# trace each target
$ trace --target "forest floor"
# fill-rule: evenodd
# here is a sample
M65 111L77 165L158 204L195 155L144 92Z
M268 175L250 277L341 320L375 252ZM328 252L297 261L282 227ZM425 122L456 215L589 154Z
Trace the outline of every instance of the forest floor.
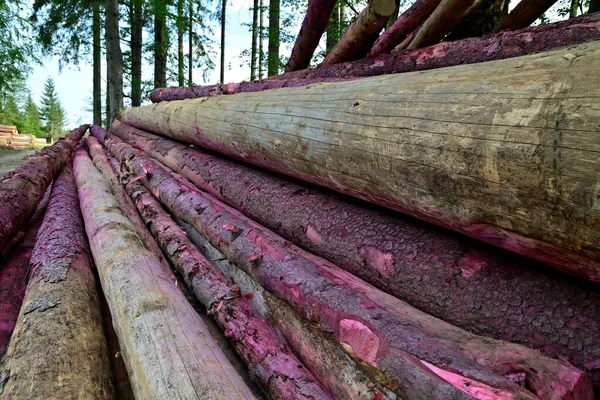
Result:
M34 154L36 150L8 150L2 149L0 152L0 179L6 173L14 169L28 156Z

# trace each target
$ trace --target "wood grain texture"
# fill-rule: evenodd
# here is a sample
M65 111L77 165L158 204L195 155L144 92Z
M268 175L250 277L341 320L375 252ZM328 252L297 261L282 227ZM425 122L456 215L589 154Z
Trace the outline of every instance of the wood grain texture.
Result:
M136 399L253 399L254 397L215 342L203 322L175 284L176 280L171 271L165 269L160 261L144 244L131 223L120 209L119 205L85 151L80 149L75 153L74 170L85 227L105 295L108 303Z
M600 283L600 212L598 208L600 157L598 97L600 92L595 71L600 62L600 42L591 42L570 48L507 60L421 72L368 78L360 80L246 94L161 103L128 110L122 119L131 125L202 146L232 157L379 204L524 255Z

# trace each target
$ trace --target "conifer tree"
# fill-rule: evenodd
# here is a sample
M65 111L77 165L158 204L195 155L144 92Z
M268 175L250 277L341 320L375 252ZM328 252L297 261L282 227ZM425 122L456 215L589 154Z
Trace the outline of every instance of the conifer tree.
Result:
M45 124L44 129L45 135L48 143L52 143L61 133L66 123L66 114L59 100L52 78L48 78L45 85L41 103L41 117Z

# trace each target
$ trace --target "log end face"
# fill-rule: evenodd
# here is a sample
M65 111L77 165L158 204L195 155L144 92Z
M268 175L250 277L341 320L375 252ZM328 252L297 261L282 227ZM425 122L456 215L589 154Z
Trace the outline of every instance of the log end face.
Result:
M359 321L347 319L340 320L339 331L339 340L345 350L359 358L363 361L375 367L378 353L380 348L380 341L376 334L368 327Z
M396 5L394 0L371 0L368 6L370 10L378 15L385 17L390 17L395 11Z

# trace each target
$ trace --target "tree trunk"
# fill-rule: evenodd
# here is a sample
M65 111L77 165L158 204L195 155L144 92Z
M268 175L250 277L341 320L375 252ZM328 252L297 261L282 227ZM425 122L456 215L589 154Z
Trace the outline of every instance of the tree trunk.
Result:
M381 54L388 53L397 45L401 43L404 39L422 24L431 14L440 2L440 0L418 0L407 10L378 38L368 54L369 57L375 57Z
M579 0L571 0L570 4L569 17L572 18L576 17L577 15L578 10L579 6Z
M329 22L327 26L326 33L326 52L329 53L337 43L340 37L339 32L339 1L337 1L333 10L329 18Z
M509 0L488 0L482 2L478 7L473 10L453 29L451 33L444 38L444 41L453 41L471 37L477 37L489 34L506 15L504 11Z
M177 31L178 53L178 86L181 87L185 85L185 72L184 45L183 41L185 26L184 4L184 0L177 0Z
M221 0L221 40L220 45L221 43L220 54L220 80L219 78L220 83L225 83L225 56L226 34L225 30L226 28L226 10L227 0Z
M108 89L108 127L113 120L120 117L123 107L123 61L120 46L119 21L118 0L106 0L106 24L105 28L107 55L107 68L108 72L107 81L109 82Z
M371 0L355 21L349 26L342 37L324 59L323 65L329 65L358 59L366 56L379 34L386 24L395 9L395 4L394 0Z
M339 13L339 26L338 37L342 37L345 31L347 26L346 23L347 19L346 6L346 0L340 0Z
M519 343L542 350L547 355L564 359L592 375L595 381L600 382L600 375L588 367L600 363L600 301L600 293L558 273L550 273L542 266L482 246L460 236L399 216L391 215L349 203L338 198L275 176L136 129L122 123L114 123L112 132L188 179L200 188L301 247L338 265L342 268L425 312L473 333ZM568 327L556 323L555 319L537 319L550 307L554 316L570 316ZM500 298L510 299L510 313L496 301ZM430 299L445 299L435 303ZM563 337L571 337L567 344Z
M92 45L93 49L93 106L93 120L94 124L102 124L102 106L101 73L101 27L100 4L99 0L92 1L92 33L93 41Z
M24 231L22 239L12 251L1 265L0 274L0 307L0 357L4 356L9 344L10 339L17 321L25 293L30 260L36 241L38 231L43 221L49 199L50 189L48 189Z
M372 379L383 383L402 398L457 399L490 396L532 399L552 393L553 398L567 399L571 396L591 398L591 384L587 376L565 362L543 357L536 351L522 346L476 336L423 313L403 302L382 292L326 261L302 250L208 195L182 183L149 158L115 137L109 143L109 150L137 176L143 176L142 182L172 214L192 226L223 254L275 295L287 302L305 319L312 321L328 332L340 347L361 364ZM525 374L531 393L508 379L515 370Z
M142 88L141 90L142 80L142 57L143 35L143 0L132 0L133 6L133 16L131 30L131 63L132 67L131 78L131 84L132 106L135 107L141 105Z
M258 71L258 75L259 79L263 80L264 56L263 42L264 40L264 4L263 0L259 0L259 4L260 8L259 17L260 22L259 29L259 38Z
M270 0L269 7L268 50L268 70L267 72L268 76L278 75L279 71L279 64L280 62L279 57L280 35L280 0Z
M546 0L542 1L538 0L521 0L513 10L506 16L502 20L494 30L496 32L507 30L515 30L525 28L533 23L553 5L555 4L557 0Z
M254 0L253 5L253 11L252 34L251 52L250 75L250 81L256 80L256 72L257 50L258 28L259 28L258 23L259 23L258 19L259 11L259 0Z
M201 319L174 283L176 279L146 247L128 218L121 212L118 204L84 150L78 150L75 155L74 167L83 217L92 252L115 326L136 398L182 398L191 399L254 398L242 379L237 374L214 340Z
M168 46L168 39L166 30L167 5L165 0L155 0L154 3L154 88L162 88L167 86L167 68Z
M188 5L188 65L188 86L193 86L193 29L194 25L193 20L193 0L189 0Z
M53 185L47 212L39 232L31 259L27 290L19 318L3 363L3 369L8 372L8 377L4 379L2 398L72 398L76 393L79 398L108 399L114 398L114 392L95 279L92 267L88 244L84 234L78 203L77 192L70 163L69 161Z
M599 12L600 12L600 0L590 0L589 3L588 14Z
M600 41L571 48L467 67L461 66L414 74L401 74L322 85L198 99L183 103L165 102L128 110L122 120L131 125L202 146L310 182L316 183L396 210L540 261L586 279L600 283L600 211L594 207L594 188L600 174L600 159L593 154L600 149L589 132L598 132L600 114L595 111L594 96L600 95L600 88L589 73L600 61ZM318 103L306 102L306 96L321 99ZM509 95L506 86L508 81L512 82ZM268 130L270 141L262 139ZM550 128L545 121L556 121Z
M60 140L52 146L46 147L28 158L11 173L5 174L5 178L0 183L0 254L4 254L6 246L23 227L28 218L34 213L47 188L55 176L63 167L83 135L90 125L82 125Z

